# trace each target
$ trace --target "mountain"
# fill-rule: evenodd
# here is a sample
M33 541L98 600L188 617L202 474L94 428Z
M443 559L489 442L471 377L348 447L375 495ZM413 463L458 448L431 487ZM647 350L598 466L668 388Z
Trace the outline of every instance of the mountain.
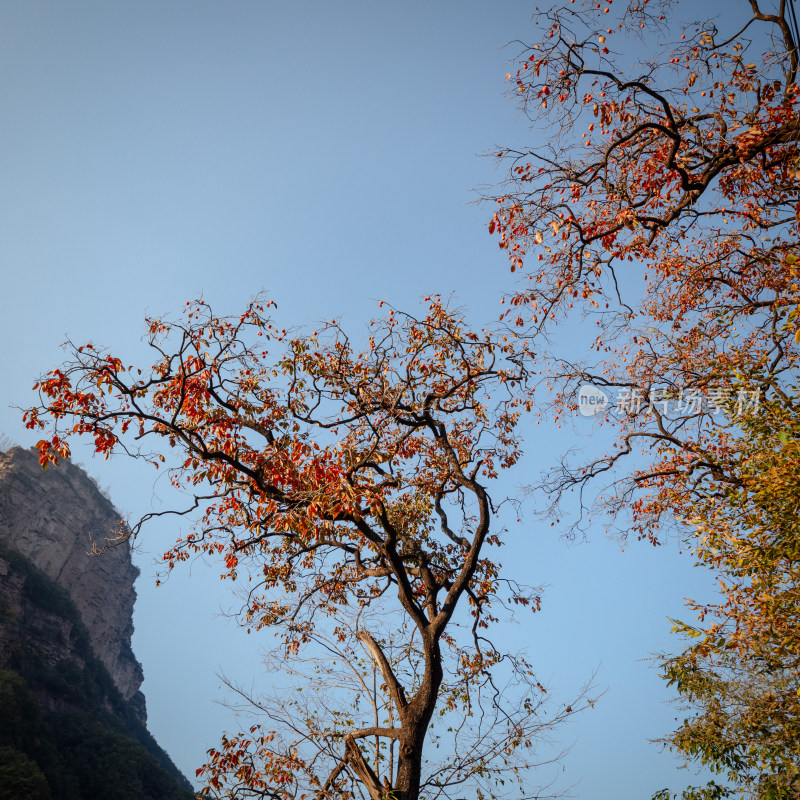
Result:
M145 701L140 689L144 674L131 649L134 582L138 574L127 541L98 555L89 555L93 542L101 546L120 529L120 515L95 484L79 467L67 462L43 472L33 452L15 448L0 454L0 800L188 800L194 796L190 785L147 731Z

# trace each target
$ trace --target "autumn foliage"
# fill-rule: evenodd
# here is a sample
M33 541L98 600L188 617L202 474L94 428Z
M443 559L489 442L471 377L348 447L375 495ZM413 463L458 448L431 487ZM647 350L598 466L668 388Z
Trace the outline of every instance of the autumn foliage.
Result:
M504 150L499 156L512 162L510 176L490 227L523 277L507 317L522 329L551 330L558 322L588 319L593 334L587 343L597 358L557 366L549 376L562 388L561 403L568 406L578 383L587 380L640 397L630 413L615 414L622 434L619 449L586 472L582 480L614 464L642 440L658 454L650 469L635 472L634 528L651 537L662 513L675 507L671 485L683 486L685 476L696 478L713 467L716 452L703 431L715 426L711 393L735 401L737 389L781 392L781 383L797 362L796 344L798 197L798 88L795 82L796 54L786 16L764 14L753 1L753 14L726 24L741 28L720 32L712 22L691 25L670 44L664 3L645 2L614 9L610 3L568 4L539 16L543 39L524 51L514 83L524 109L540 130L555 131L551 143L529 151ZM701 411L670 416L665 401L695 390L705 399ZM621 54L637 48L646 52L640 63ZM761 53L756 48L772 44L779 49Z
M357 783L372 799L436 797L452 785L473 785L479 793L501 793L507 778L515 797L527 796L521 782L540 732L578 708L542 715L544 690L523 658L496 651L488 634L506 605L538 609L538 593L503 579L498 561L488 551L501 545L487 484L520 458L517 424L531 402L521 390L527 381L526 358L507 339L470 331L460 315L434 297L423 319L392 311L372 324L365 348L358 350L335 322L312 334L292 337L272 325L266 304L256 301L236 318L217 317L206 303L188 304L181 320L150 319L148 340L157 357L150 369L138 369L90 345L69 346L71 361L37 383L42 403L25 414L28 427L48 430L38 447L45 466L69 455L71 438L88 437L103 456L121 453L167 467L173 484L187 495L198 523L163 556L170 567L199 553L218 558L227 578L253 576L242 620L249 630L272 629L281 635L282 675L298 671L324 654L325 668L310 677L316 692L336 688L328 705L298 706L291 698L271 709L255 701L262 717L250 731L225 737L201 772L212 796L306 798L350 797ZM436 719L450 743L439 763L423 757L423 747ZM337 707L371 706L370 723L335 711ZM501 679L515 686L512 704L505 705L493 682ZM350 673L347 687L329 678L332 663ZM341 700L352 685L357 699Z
M746 436L739 441L726 466L726 480L713 483L703 497L697 497L689 523L694 529L693 549L699 564L719 575L720 597L712 601L689 601L689 608L697 617L689 622L676 622L675 629L686 641L685 651L665 657L662 665L666 679L675 685L691 713L667 741L676 748L715 768L737 785L757 789L763 796L794 797L800 784L800 659L797 652L800 639L800 540L797 509L800 502L800 473L797 468L799 447L795 405L774 400L760 409L760 415L742 423Z
M568 359L556 349L544 378L555 390L554 413L575 411L575 390L586 381L605 390L613 400L600 419L619 433L615 446L586 463L564 463L544 482L556 504L572 491L597 500L594 510L610 515L621 528L658 543L676 524L700 560L719 574L723 601L691 603L701 620L681 629L699 642L667 665L667 676L699 713L669 740L678 751L724 772L745 792L789 792L796 763L798 635L794 627L799 599L790 508L795 508L798 465L796 434L799 301L798 235L800 151L797 26L792 2L730 4L721 20L682 21L679 15L706 11L655 0L565 3L537 15L539 38L522 50L516 70L507 77L540 143L533 148L503 149L497 156L510 167L489 226L520 279L505 318L519 331L556 341L565 327L586 333L584 354Z
M166 468L198 524L164 554L169 567L200 553L220 558L226 577L256 576L242 619L251 630L270 628L281 635L280 671L316 681L319 700L254 702L269 722L224 738L203 769L211 796L350 798L358 784L373 800L445 796L455 786L463 794L529 796L523 777L537 739L578 704L542 721L542 690L525 659L497 651L489 637L506 604L538 608L537 591L505 581L493 548L501 545L488 485L521 456L517 424L532 405L538 380L553 388L554 415L574 413L577 387L590 382L613 397L599 421L618 435L613 447L587 462L563 462L543 483L555 503L605 513L625 531L655 543L677 529L700 564L716 571L721 598L689 602L697 620L675 626L688 640L682 653L663 656L663 670L692 712L666 742L687 758L708 764L746 794L778 798L797 796L799 630L797 524L800 448L797 426L800 335L798 51L793 3L740 3L721 21L682 22L668 0L571 2L537 12L538 39L523 47L508 84L533 126L536 146L502 149L497 155L509 175L494 197L490 226L518 281L504 312L505 336L469 330L460 315L434 297L423 319L392 311L372 325L366 346L358 349L334 322L311 335L290 336L272 326L266 303L254 302L237 318L216 317L205 303L189 304L181 321L149 320L154 366L140 370L94 347L69 345L70 361L38 382L41 403L26 413L27 426L47 431L38 448L44 467L68 456L71 437L90 437L98 454L124 453ZM441 761L428 763L422 751L438 727L449 741ZM349 691L370 712L370 725L335 708ZM686 797L718 797L733 790L713 784ZM517 694L509 706L495 688L502 675ZM558 351L565 337L585 344L576 357Z

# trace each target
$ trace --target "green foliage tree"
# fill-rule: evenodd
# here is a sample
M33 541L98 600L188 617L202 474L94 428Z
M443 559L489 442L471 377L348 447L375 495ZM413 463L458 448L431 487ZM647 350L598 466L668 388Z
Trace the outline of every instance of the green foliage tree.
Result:
M0 800L51 800L52 795L47 781L37 764L29 759L19 751L8 748L0 748Z
M698 615L695 623L676 623L675 629L689 641L682 653L663 659L663 673L693 713L666 741L674 749L699 760L727 777L732 784L760 797L784 800L800 794L800 510L800 437L795 406L788 396L785 403L775 398L741 423L745 435L728 455L727 480L708 486L692 507L693 546L699 565L710 568L720 578L721 598L713 603L689 601L689 608Z
M0 670L0 718L0 744L14 748L26 749L35 743L37 725L41 714L39 705L31 694L25 681L19 676L8 670Z

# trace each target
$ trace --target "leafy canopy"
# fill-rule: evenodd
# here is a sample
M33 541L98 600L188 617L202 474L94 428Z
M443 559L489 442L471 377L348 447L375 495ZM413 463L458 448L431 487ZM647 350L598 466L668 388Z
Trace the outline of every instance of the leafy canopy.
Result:
M683 5L654 0L555 4L535 17L539 38L522 50L511 88L538 132L547 131L533 148L504 149L497 155L510 166L490 226L520 279L506 316L517 330L550 335L569 322L592 328L583 357L572 361L556 357L543 379L556 388L555 414L574 411L576 387L590 381L613 397L601 421L616 431L618 441L587 464L564 463L544 482L556 505L573 490L626 531L658 543L662 526L681 526L700 562L718 573L722 593L720 602L691 602L701 625L677 625L690 638L684 653L665 661L665 676L697 713L667 740L689 760L701 760L728 776L742 791L770 797L796 796L798 619L796 528L798 453L796 446L799 288L798 267L800 137L797 22L792 1L732 3L721 19L681 23ZM730 790L712 784L685 795L715 797ZM587 490L597 479L611 481L596 495Z
M314 673L318 690L335 685L334 698L300 710L290 699L269 706L254 702L273 725L226 737L202 770L210 795L278 798L347 797L360 790L376 800L447 797L471 784L478 796L527 795L523 779L537 736L578 707L578 702L548 718L542 715L543 690L525 659L497 651L488 634L506 604L538 609L537 591L505 580L488 548L501 545L487 484L521 456L516 425L531 404L522 390L528 379L524 348L507 337L471 331L459 313L434 297L422 319L392 310L371 325L366 347L359 351L335 322L312 334L292 336L276 328L268 315L270 304L256 299L238 317L217 317L205 302L189 303L181 320L150 319L148 341L157 358L151 369L138 369L91 345L68 345L70 360L37 383L42 403L26 413L27 426L49 430L38 446L43 466L68 456L70 438L87 436L102 455L121 453L169 467L171 481L192 499L180 513L195 512L199 523L164 554L169 568L199 552L220 558L226 578L253 576L242 620L250 630L273 629L282 637L284 676L322 658L349 676L344 689L324 670ZM445 761L428 763L422 752L437 710L441 723ZM374 715L368 725L357 715L333 713L334 705L352 688ZM513 702L505 702L494 680L513 684Z

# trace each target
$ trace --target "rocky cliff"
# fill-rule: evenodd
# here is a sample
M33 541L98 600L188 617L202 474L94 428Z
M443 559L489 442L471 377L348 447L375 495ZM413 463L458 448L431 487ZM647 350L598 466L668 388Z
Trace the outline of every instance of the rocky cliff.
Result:
M122 697L106 668L93 653L87 631L69 594L18 552L0 543L0 800L194 800L193 789L149 733L133 705Z
M20 553L67 591L75 604L88 634L93 652L106 668L123 698L131 703L143 721L146 717L144 699L139 691L143 678L142 668L131 651L132 613L136 595L133 586L139 570L132 564L129 546L125 544L107 549L100 557L90 555L93 542L101 546L120 529L120 515L83 470L67 461L43 472L34 453L18 447L0 454L0 541Z
M0 454L0 800L193 800L192 787L146 729L144 696L139 692L143 673L131 650L132 614L135 595L133 584L137 575L127 543L107 549L101 556L89 556L93 543L102 544L119 531L119 515L83 470L66 462L43 473L34 453L17 448Z

